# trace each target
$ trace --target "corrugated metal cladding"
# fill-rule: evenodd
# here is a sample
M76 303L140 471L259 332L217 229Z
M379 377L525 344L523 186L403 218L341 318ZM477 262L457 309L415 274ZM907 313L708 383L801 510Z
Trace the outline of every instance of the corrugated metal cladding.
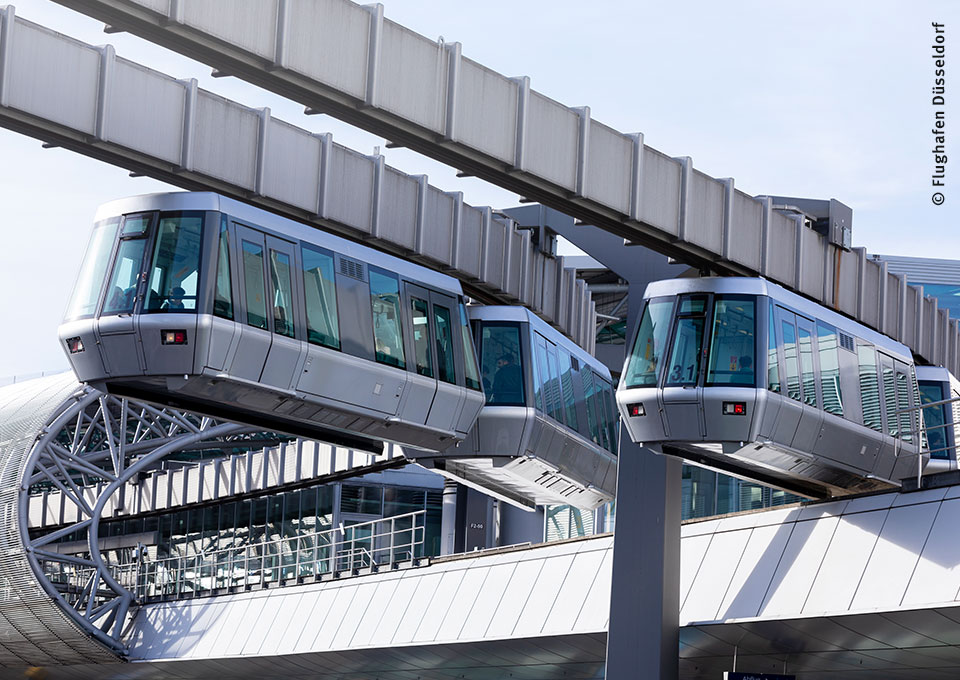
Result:
M960 285L960 261L954 260L883 255L871 255L876 259L887 264L888 271L899 275L905 275L910 282L952 285Z
M563 259L546 256L531 245L529 234L498 213L464 204L461 193L445 193L427 184L425 177L414 177L385 166L382 156L364 156L332 142L330 135L318 135L271 117L269 109L254 109L197 88L196 81L182 81L116 56L112 47L96 48L15 17L11 6L0 12L0 124L190 189L206 188L239 198L329 230L342 233L403 256L413 256L474 286L503 304L525 304L592 353L594 327L578 323L583 314L592 318L589 291L577 295L574 279L552 277L550 271L564 268ZM219 20L220 13L184 4L183 17L224 40L236 39L254 54L274 53L273 37L265 41L256 25L274 25L278 19L277 3L265 2ZM397 28L384 33L384 49L394 46L414 60L403 67L427 68L432 58L416 35ZM420 92L414 112L426 124L435 125L444 108ZM329 76L335 84L357 75L341 55L319 66L344 70ZM292 26L316 10L298 2L283 14ZM306 48L294 39L283 45L292 67ZM557 298L583 308L574 315L568 306L557 306L544 290L559 287ZM333 42L356 38L355 16ZM407 96L394 102L399 111L407 111Z
M508 78L462 56L461 44L432 41L384 18L382 5L361 5L345 0L261 0L255 12L240 3L224 16L185 11L179 0L56 0L61 3L175 50L183 50L215 67L367 129L636 242L655 247L682 260L705 264L722 273L762 275L849 315L905 343L927 360L960 373L960 361L951 347L957 346L958 327L945 313L916 304L906 319L903 301L917 295L901 289L903 282L866 258L864 250L843 251L796 220L773 211L770 199L752 197L736 189L732 180L717 180L695 170L690 158L671 158L645 145L641 134L624 134L592 119L589 107L569 108L531 89L528 77ZM547 303L543 312L556 323L557 308Z
M0 532L0 666L12 667L117 662L119 657L86 633L42 586L27 558L20 514L20 488L24 467L43 428L69 405L76 403L73 397L80 388L72 374L67 373L0 388L0 516L3 520Z

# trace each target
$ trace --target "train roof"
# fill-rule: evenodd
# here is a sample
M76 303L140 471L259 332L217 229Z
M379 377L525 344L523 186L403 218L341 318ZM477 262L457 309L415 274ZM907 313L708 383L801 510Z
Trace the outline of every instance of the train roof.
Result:
M348 240L325 231L212 192L166 192L135 196L108 202L98 207L95 221L131 212L157 210L166 211L189 210L222 212L243 221L259 226L290 238L320 245L338 253L394 272L407 279L420 282L434 288L462 293L462 288L459 280L426 267L411 263L403 259Z
M580 363L588 365L598 374L608 380L612 380L609 369L601 362L558 330L551 326L526 307L519 306L472 305L467 308L471 320L529 322L532 327L552 342L565 349L578 359Z
M850 318L790 291L765 279L756 277L703 277L701 278L682 278L663 280L650 283L647 287L644 295L645 299L662 296L669 296L685 293L708 292L726 294L740 294L766 296L774 299L809 317L821 320L904 359L912 362L912 352L907 346Z

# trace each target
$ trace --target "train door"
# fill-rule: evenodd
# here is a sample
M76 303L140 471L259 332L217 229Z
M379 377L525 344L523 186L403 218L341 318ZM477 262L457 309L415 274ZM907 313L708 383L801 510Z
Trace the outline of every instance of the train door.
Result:
M271 343L269 326L266 285L267 257L264 234L245 226L235 223L239 258L238 278L241 302L236 319L240 328L240 336L229 372L231 376L256 382L260 380Z
M796 318L797 332L797 346L800 369L800 380L802 413L793 442L794 449L812 453L819 438L823 419L823 413L820 408L822 401L820 393L819 371L817 370L818 356L814 342L816 331L814 322L797 314Z
M702 390L700 378L704 355L703 339L709 302L708 295L690 295L679 298L670 344L670 359L665 373L661 398L669 438L681 441L694 441L702 439L705 435L702 413Z
M782 369L780 378L782 399L772 439L774 441L789 445L793 442L803 412L796 318L792 312L776 306L774 318L780 338L779 356Z
M427 421L428 426L444 430L454 430L466 399L466 392L463 371L462 343L455 341L459 329L457 299L431 290L430 295L431 311L432 343L436 360L436 394Z
M301 305L294 302L301 299L298 283L299 278L293 274L296 268L296 253L294 244L272 236L266 235L268 284L267 293L267 315L273 333L261 380L263 384L289 389L293 383L298 367L305 358L306 345L297 339L297 334L303 335L303 320L300 316Z
M432 348L432 333L430 319L430 291L406 281L404 281L404 304L410 320L408 325L407 360L410 368L407 388L400 408L405 420L425 424L437 390L437 367Z
M120 227L119 241L114 254L110 273L95 331L105 366L112 376L142 374L145 367L141 343L137 342L135 311L138 301L143 299L146 287L146 264L150 251L149 244L155 213L125 215Z

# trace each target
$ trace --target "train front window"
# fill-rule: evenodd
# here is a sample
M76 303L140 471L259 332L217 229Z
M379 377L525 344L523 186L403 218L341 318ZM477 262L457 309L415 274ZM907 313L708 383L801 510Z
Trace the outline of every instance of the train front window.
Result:
M954 452L947 445L947 412L946 405L927 407L922 410L923 418L923 423L925 430L931 458L935 459L948 460L952 458ZM936 382L920 382L919 389L922 404L926 405L944 400L943 384Z
M679 314L676 321L673 341L665 386L692 386L697 384L699 378L703 336L705 321L704 312L706 305L706 298L682 298L680 304Z
M397 276L370 268L369 273L375 344L375 357L378 362L401 368L405 367L403 344L401 332L399 292L399 281Z
M719 297L715 299L713 312L712 335L706 385L714 385L755 386L755 299Z
M105 277L120 220L119 218L112 218L97 223L94 227L66 314L66 319L75 319L94 315L99 296Z
M650 299L644 310L626 373L626 388L656 386L660 361L668 336L673 307L673 300L669 298Z
M519 328L514 324L496 324L484 323L482 327L480 352L481 356L481 368L487 404L498 405L525 406L524 394L523 369Z
M144 310L148 312L173 312L196 311L202 235L203 213L161 214L159 222Z
M142 268L146 239L142 238L121 240L113 267L102 312L103 315L122 314L128 314L133 312Z

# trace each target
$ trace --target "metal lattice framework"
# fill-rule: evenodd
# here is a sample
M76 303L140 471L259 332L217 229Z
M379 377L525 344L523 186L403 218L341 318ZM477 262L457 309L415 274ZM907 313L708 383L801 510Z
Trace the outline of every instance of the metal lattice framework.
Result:
M0 540L0 617L18 638L13 646L0 641L0 665L85 663L115 660L126 651L121 637L136 601L133 591L136 574L124 574L110 551L104 551L98 527L101 519L124 514L124 487L141 473L157 467L170 455L187 451L238 446L257 429L237 424L217 422L211 418L106 395L88 386L79 386L70 374L4 389L0 401L0 510L6 519ZM57 489L75 510L64 514L71 519L52 531L39 531L30 515L32 497L46 489Z

